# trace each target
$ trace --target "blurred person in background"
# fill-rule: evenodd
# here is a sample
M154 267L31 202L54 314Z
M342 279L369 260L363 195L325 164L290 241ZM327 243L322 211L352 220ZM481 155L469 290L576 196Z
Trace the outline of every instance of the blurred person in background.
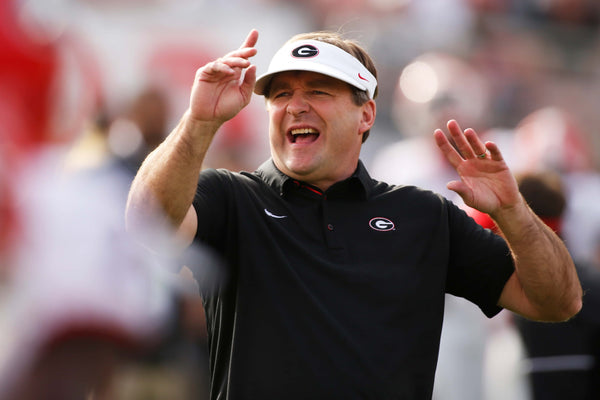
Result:
M94 399L117 398L112 386L114 375L133 355L154 349L172 329L179 299L186 290L171 271L180 262L167 256L172 244L160 222L147 221L148 238L164 255L158 256L131 239L124 229L123 212L127 189L131 180L118 169L109 168L93 172L68 173L62 168L69 149L93 111L97 95L93 73L75 68L92 63L89 59L82 60L68 35L50 36L30 19L24 18L18 1L0 2L0 45L2 49L0 67L0 118L3 128L0 134L0 255L2 270L0 297L0 398L8 400L51 399L82 399L93 393ZM209 265L197 259L193 256L194 264Z
M164 89L150 85L144 87L130 102L124 114L113 121L108 132L109 148L119 162L134 176L146 156L162 142L168 133L168 126L170 111L169 99Z
M483 143L472 129L462 130L456 121L447 122L448 134L436 129L433 139L461 178L447 184L462 197L466 204L493 215L505 238L482 228L445 197L410 186L392 186L371 179L358 156L375 120L377 85L375 65L362 47L335 34L324 32L295 36L274 55L267 73L256 79L256 68L248 59L257 53L258 31L252 30L240 48L198 69L192 89L189 107L167 139L144 161L131 187L127 210L128 229L142 235L146 219L165 213L184 243L201 242L213 248L224 259L225 280L203 292L209 332L212 398L383 398L426 399L431 397L446 293L464 297L477 304L489 318L506 308L535 320L564 321L580 311L581 290L571 258L559 238L539 220L522 199L513 176L494 142ZM219 127L248 104L253 93L264 95L270 120L271 157L253 173L202 169L203 160Z
M594 264L576 261L576 267L584 291L583 306L579 314L564 324L556 324L537 322L515 316L514 321L523 340L525 352L524 368L529 378L533 400L574 399L588 400L600 398L600 268ZM561 175L555 171L549 170L543 171L518 173L517 179L521 193L532 209L551 229L561 236L568 199ZM496 230L494 222L487 215L473 212L473 216L481 225Z
M65 161L65 168L69 171L96 170L115 167L121 168L133 177L146 156L163 141L167 133L167 127L170 108L169 100L165 91L158 87L150 85L144 87L123 105L124 112L114 115L108 111L106 105L96 106L95 115L91 115L81 134L71 147Z
M207 398L208 384L206 345L206 329L204 311L199 293L199 286L203 281L204 273L193 272L182 263L169 266L180 276L182 288L176 295L170 323L160 340L143 351L133 352L116 367L113 380L105 396L119 398L129 398L139 396L148 396L202 399ZM125 105L123 113L111 118L105 108L99 108L96 117L88 124L81 136L69 150L65 160L65 169L71 175L84 175L94 179L106 175L120 175L120 186L113 207L116 215L123 216L129 186L142 161L166 136L166 127L169 111L169 101L164 90L154 85L143 86ZM197 254L194 263L198 263L198 257L203 257L205 266L212 263L211 258ZM199 283L194 276L201 278Z
M600 195L600 174L598 170L598 156L594 146L592 134L584 129L579 115L571 112L563 107L553 106L543 106L527 114L512 129L492 130L483 133L483 137L496 142L500 141L504 143L505 153L510 160L511 168L519 174L551 171L560 175L566 200L565 210L561 218L561 237L575 260L588 264L600 265L600 260L597 256L600 246L600 204L597 200Z
M515 167L519 172L555 171L561 175L567 200L561 233L569 250L576 260L590 264L599 263L596 255L600 246L600 204L597 200L600 195L600 174L598 170L598 156L589 135L581 126L577 116L563 108L550 106L537 109L523 118L513 131L514 141Z

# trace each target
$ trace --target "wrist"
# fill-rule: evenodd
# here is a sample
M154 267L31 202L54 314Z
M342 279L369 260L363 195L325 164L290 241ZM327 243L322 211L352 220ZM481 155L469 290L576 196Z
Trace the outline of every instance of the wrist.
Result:
M521 196L521 200L515 204L509 207L505 207L490 215L504 235L520 237L527 235L530 231L531 227L536 225L536 216Z
M189 109L183 115L178 124L166 141L170 143L179 153L179 154L190 162L202 162L215 134L219 128L221 124L213 121L206 121L195 119L191 114Z
M183 115L181 120L181 124L184 130L193 133L198 133L204 135L208 133L214 135L223 123L223 121L211 120L207 120L201 119L195 116L190 108L188 108Z

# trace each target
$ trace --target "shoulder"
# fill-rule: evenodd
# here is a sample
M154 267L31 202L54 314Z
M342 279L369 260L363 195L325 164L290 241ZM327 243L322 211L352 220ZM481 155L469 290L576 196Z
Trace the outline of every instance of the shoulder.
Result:
M256 184L261 181L255 172L254 173L242 172L236 172L225 169L219 169L209 168L202 171L200 174L198 182L200 185L205 184L227 184L235 186L242 186Z
M236 180L244 177L246 173L240 172L235 172L227 169L221 168L208 168L201 171L200 176L201 179L207 179L230 180Z
M235 172L225 169L206 169L201 172L198 181L195 198L196 203L203 201L217 206L216 202L222 205L228 202L235 201L241 201L246 202L250 198L260 199L272 192L267 184L257 172Z
M390 184L382 181L372 180L373 183L371 187L371 198L375 199L388 197L399 200L422 202L425 204L437 204L439 205L451 202L442 195L431 190L422 188L414 185L406 185Z

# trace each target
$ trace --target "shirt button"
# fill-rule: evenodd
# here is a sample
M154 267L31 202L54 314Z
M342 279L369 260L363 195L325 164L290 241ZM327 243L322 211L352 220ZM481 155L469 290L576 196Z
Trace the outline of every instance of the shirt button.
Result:
M327 228L329 231L333 231L334 230L334 226L331 224L329 224L328 223Z

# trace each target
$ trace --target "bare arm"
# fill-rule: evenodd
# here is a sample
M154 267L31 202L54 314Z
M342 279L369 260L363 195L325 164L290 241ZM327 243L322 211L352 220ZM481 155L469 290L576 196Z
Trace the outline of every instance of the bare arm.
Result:
M483 143L472 129L462 130L454 120L448 122L447 128L460 153L451 145L447 136L439 128L434 134L437 145L457 171L461 180L448 182L448 188L458 193L467 205L488 214L493 218L509 245L515 262L515 273L510 277L501 294L498 304L529 319L548 321L563 321L575 315L581 308L582 291L572 259L561 239L538 218L528 206L519 192L517 182L505 163L497 146L491 142Z
M197 230L196 214L192 205L198 178L206 153L215 134L223 123L234 116L249 103L256 78L256 67L250 64L248 58L256 54L255 44L258 38L258 31L252 30L240 48L215 61L208 63L197 71L190 98L190 105L177 126L164 141L146 158L133 181L127 203L126 218L128 229L133 232L142 234L149 221L165 217L169 224L176 229L183 244L190 244Z

